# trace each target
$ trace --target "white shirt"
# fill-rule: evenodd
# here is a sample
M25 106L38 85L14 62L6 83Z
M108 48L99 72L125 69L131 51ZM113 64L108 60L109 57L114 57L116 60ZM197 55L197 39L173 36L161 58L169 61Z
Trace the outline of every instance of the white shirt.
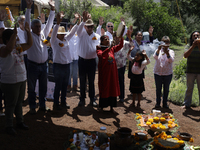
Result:
M83 21L79 26L78 31L77 29L77 34L79 38L78 51L78 55L83 58L86 59L92 59L97 57L96 50L96 46L100 44L100 36L97 34L93 32L91 35L88 35L88 34L84 28L85 23Z
M151 62L150 61L149 59L147 60L142 61L141 67L137 66L134 64L133 65L131 70L133 74L142 74L142 72L146 65L147 65ZM129 61L131 61L135 59L133 58L129 55L128 57Z
M53 48L53 62L56 63L63 64L67 64L72 62L72 60L69 48L69 41L74 35L77 29L78 29L78 25L75 25L69 33L70 34L68 34L64 37L64 41L59 40L57 37L57 35L58 29L60 25L57 25L57 23L54 27L51 37L51 41L50 39L52 50ZM59 43L64 45L63 47L59 46Z
M20 52L15 49L13 49L13 50L8 56L4 58L0 57L0 61L1 75L1 82L4 83L9 83L11 84L25 81L26 79L26 71L23 57L23 53L18 53ZM4 44L0 44L0 48L6 45L4 45Z
M77 52L79 41L79 39L76 32L73 37L69 40L69 47L72 60L78 60L78 56Z
M110 42L113 41L113 36L110 32L106 31L105 34L106 35L109 37ZM98 25L96 32L98 34L101 36L101 30L102 26L100 25ZM127 32L127 26L125 26L125 30L124 31L123 36L125 36Z
M22 30L19 26L17 29L17 35L19 39L19 43L21 44L26 43L26 39L25 34L26 31ZM27 54L27 51L24 51L23 54Z
M31 31L33 41L33 45L27 51L27 55L28 59L34 62L39 63L43 63L47 61L48 57L47 45L45 44L43 44L43 39L44 41L47 37L52 27L54 18L55 16L55 11L50 11L50 12L46 25L43 30L42 29L39 36L32 32ZM27 9L25 15L25 22L28 22L30 26L31 24L30 19L30 15L31 9Z

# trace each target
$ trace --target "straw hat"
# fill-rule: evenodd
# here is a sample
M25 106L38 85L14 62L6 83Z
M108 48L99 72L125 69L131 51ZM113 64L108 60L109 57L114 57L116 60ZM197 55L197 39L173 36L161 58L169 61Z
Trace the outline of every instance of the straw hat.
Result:
M89 19L85 22L85 26L91 26L95 24L93 22L92 19Z
M60 26L58 29L57 35L58 34L67 34L67 33L64 26Z

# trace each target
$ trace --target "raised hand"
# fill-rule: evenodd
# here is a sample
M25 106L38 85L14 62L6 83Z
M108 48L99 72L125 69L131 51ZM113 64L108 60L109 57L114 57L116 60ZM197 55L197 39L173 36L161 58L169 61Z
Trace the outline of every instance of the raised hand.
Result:
M31 9L32 3L33 5L33 0L26 0L27 8L27 9Z
M145 55L146 55L146 51L144 50L142 50L142 54Z
M88 14L87 10L86 12L85 10L83 13L83 22L86 22Z
M78 19L79 19L77 24L79 25L81 22L82 15L81 17L81 15L77 13L78 17Z
M56 10L55 9L55 1L51 0L49 0L49 2L48 3L51 8L52 11Z
M75 19L79 19L79 14L77 13L74 14Z
M46 14L42 13L41 13L40 17L41 15L40 19L42 23L45 23L45 15Z
M88 13L87 18L87 19L91 19L92 17L90 13Z
M102 27L101 29L101 35L102 37L105 33L105 31Z
M58 26L62 20L63 16L64 18L63 12L59 12L61 13L57 13L56 18Z
M100 17L99 20L99 25L101 25L102 26L104 22L104 18L102 17Z
M0 21L4 21L5 20L7 15L6 14L6 10L0 10Z
M24 29L28 32L30 32L30 27L27 21L25 24L25 25Z

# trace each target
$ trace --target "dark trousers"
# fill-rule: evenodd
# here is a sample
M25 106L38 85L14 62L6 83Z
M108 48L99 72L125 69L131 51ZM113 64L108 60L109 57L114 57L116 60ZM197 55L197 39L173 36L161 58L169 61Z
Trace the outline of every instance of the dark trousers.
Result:
M126 66L119 68L118 71L119 84L120 88L120 94L119 98L122 99L124 99L124 94L125 96L124 92L125 93L124 89L125 91L124 86L125 88L124 82L124 78L125 70Z
M40 107L45 107L45 98L47 90L47 65L46 63L38 64L33 62L29 60L28 61L27 73L28 85L28 94L29 104L30 108L36 108L36 96L35 89L37 78L39 81L39 103Z
M95 91L94 83L95 77L96 66L96 62L95 59L85 59L81 57L80 56L78 62L79 70L80 86L80 101L84 101L86 97L86 78L88 78L89 88L89 93L90 101L92 102L94 101Z
M59 103L60 91L61 93L61 104L66 105L66 95L67 87L69 79L70 69L70 64L62 64L54 63L53 66L53 70L55 82L54 97L54 104L58 105Z
M168 96L169 92L169 88L172 78L172 74L170 75L162 76L155 74L154 73L154 77L156 86L156 101L157 105L160 105L161 101L161 96L162 84L163 86L163 105L166 106L167 104Z

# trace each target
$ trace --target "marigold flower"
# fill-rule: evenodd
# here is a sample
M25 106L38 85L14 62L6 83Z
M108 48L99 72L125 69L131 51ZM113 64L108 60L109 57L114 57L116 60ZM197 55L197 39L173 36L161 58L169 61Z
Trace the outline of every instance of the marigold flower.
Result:
M147 121L146 124L147 125L151 125L151 122Z
M90 137L91 133L90 132L87 133Z
M63 43L59 43L59 46L62 47L65 45Z
M68 141L72 142L75 141L73 139L73 138Z
M141 126L141 124L136 125L139 126Z
M43 42L45 44L47 44L49 42L46 38Z
M175 124L175 127L178 127L178 124Z
M167 127L172 128L172 125L170 124L167 125L169 126Z
M168 124L172 124L173 122L172 121L168 121Z
M140 145L139 141L138 143L137 141L135 145Z
M163 117L161 117L160 120L162 122L166 121L167 120Z
M173 139L178 141L180 139L176 138L173 138Z
M172 119L173 123L175 120L176 119Z
M194 139L192 138L190 138L189 142L193 143L194 141Z
M168 135L167 138L172 138L172 136L170 135Z
M140 114L138 113L136 113L136 116L140 116Z
M141 116L139 116L136 118L137 120L141 119Z
M159 121L159 117L154 117L154 121L157 122Z
M147 120L149 121L147 122L153 123L153 119L151 118Z
M183 140L179 140L178 143L180 144L184 144L184 141Z
M97 40L97 38L95 36L91 39L93 40Z

